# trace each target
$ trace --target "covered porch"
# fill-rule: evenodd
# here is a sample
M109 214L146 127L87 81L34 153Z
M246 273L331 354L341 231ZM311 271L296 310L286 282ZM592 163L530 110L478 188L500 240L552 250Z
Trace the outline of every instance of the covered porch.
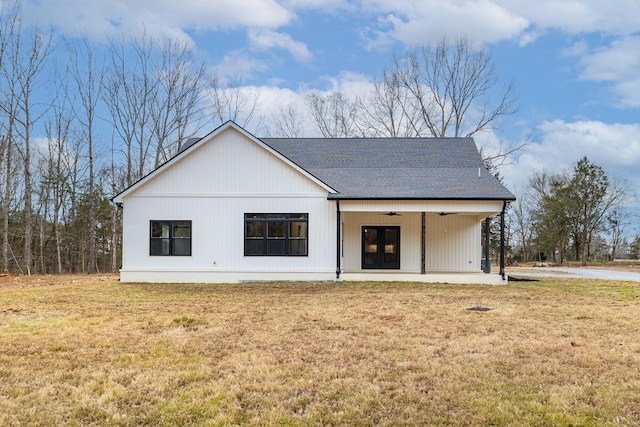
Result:
M504 272L504 231L501 234L501 247L499 268L491 270L490 264L482 265L481 259L489 256L482 248L488 248L489 234L482 235L482 224L497 216L504 230L504 215L505 202L501 200L336 200L337 219L336 281L398 281L493 284L507 284L507 278Z

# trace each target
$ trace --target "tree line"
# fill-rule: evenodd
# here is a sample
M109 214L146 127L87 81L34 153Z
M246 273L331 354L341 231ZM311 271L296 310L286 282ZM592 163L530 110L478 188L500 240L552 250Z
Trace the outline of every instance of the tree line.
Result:
M514 261L545 261L563 265L567 260L578 261L584 266L590 261L612 261L618 258L638 259L638 247L640 236L630 241L627 237L638 214L625 209L625 204L633 196L628 185L622 181L610 178L602 167L592 162L585 156L576 162L572 170L553 173L542 171L536 172L529 180L528 188L520 194L518 199L508 212L512 246L511 251Z
M354 98L340 91L308 93L305 111L286 104L265 115L259 115L260 93L245 86L241 78L227 78L209 70L186 44L170 38L159 39L149 36L115 38L101 43L79 38L65 38L55 31L23 26L21 1L2 2L0 12L0 189L2 270L20 273L93 273L117 270L120 261L121 213L108 200L172 157L186 140L232 119L258 136L302 137L308 131L327 137L420 137L470 136L489 129L517 111L512 84L502 85L488 51L464 38L415 49L394 57L366 95ZM531 258L534 250L551 254L568 241L584 252L585 239L592 245L598 228L589 223L587 233L576 243L578 227L556 239L533 222L536 212L530 211L521 221L528 224L525 258ZM502 144L495 150L480 148L488 168L495 172L529 141L513 144ZM543 177L537 201L546 193L556 196L563 192L556 184L560 177ZM521 232L514 224L512 237Z

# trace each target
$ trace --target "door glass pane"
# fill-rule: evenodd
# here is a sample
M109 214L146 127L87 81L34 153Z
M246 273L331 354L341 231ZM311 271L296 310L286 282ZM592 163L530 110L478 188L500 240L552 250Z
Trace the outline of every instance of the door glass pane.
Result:
M389 265L396 264L398 259L397 257L398 229L385 229L384 254L384 264Z
M373 228L365 228L364 233L364 247L365 253L377 253L377 229Z
M378 239L378 230L375 228L365 228L364 230L363 243L364 247L363 264L366 266L372 266L377 263Z

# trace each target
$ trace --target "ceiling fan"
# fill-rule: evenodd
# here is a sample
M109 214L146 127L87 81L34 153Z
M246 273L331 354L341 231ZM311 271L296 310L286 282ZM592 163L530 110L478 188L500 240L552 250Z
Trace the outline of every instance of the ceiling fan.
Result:
M390 212L382 214L382 215L391 216L402 216L402 215L394 211L390 211Z
M440 212L439 215L441 216L454 215L458 213L456 212Z

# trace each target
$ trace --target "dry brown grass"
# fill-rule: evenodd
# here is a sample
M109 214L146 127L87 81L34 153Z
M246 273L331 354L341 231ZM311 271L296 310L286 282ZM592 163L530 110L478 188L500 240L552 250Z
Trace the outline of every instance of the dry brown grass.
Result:
M42 276L38 282L0 278L0 425L441 425L640 425L640 284L569 279L546 279L500 287L466 285L384 284L268 283L233 285L158 285L120 284L109 277L63 278ZM493 308L486 312L468 311L473 305Z

